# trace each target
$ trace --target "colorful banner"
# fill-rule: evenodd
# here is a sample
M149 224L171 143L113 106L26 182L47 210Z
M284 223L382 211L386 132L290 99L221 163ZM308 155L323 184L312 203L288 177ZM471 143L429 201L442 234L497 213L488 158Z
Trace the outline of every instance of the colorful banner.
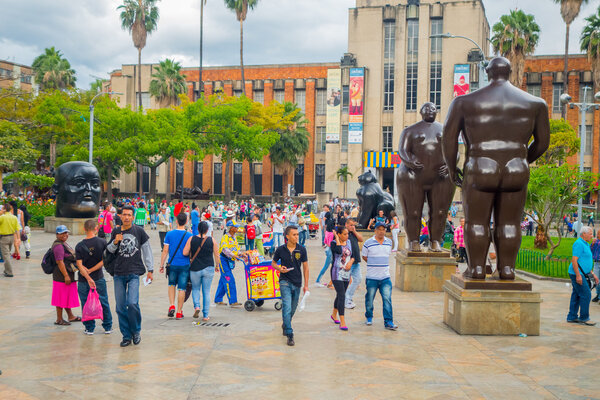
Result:
M454 67L454 78L453 97L456 97L470 93L470 64L456 64Z
M348 144L361 144L363 135L364 101L364 68L350 68L349 75L349 96L350 100L349 109L349 133Z
M364 168L393 168L397 167L401 164L401 160L398 152L386 152L368 151L364 153Z
M326 127L326 143L338 143L340 139L340 129L341 131L340 121L342 96L341 89L341 69L328 69L327 86L327 104Z
M270 261L266 261L256 265L246 265L245 268L248 294L248 298L257 300L264 299L280 298L279 272L273 268Z

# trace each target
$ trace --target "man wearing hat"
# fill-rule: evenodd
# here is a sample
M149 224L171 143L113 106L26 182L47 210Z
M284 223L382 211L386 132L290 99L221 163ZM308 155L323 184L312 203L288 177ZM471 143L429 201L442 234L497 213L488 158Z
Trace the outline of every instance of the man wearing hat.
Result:
M11 262L11 247L19 242L17 235L19 231L19 224L16 216L12 212L12 206L7 202L2 210L0 210L0 253L4 261L5 268L4 273L4 277L13 277L13 274Z
M219 249L220 255L220 270L221 274L214 302L219 305L225 305L223 298L226 293L230 306L238 306L242 304L237 301L237 294L235 281L232 270L235 266L235 260L239 258L244 253L241 253L235 235L238 229L238 225L232 220L226 221L226 228L227 232L223 236L221 240Z

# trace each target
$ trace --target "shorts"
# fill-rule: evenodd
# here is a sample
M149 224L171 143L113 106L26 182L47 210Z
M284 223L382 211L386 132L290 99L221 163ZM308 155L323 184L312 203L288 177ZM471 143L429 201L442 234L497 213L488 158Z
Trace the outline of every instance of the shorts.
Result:
M169 265L168 284L170 286L177 286L178 290L182 290L185 291L187 287L188 282L190 273L190 265L181 266Z

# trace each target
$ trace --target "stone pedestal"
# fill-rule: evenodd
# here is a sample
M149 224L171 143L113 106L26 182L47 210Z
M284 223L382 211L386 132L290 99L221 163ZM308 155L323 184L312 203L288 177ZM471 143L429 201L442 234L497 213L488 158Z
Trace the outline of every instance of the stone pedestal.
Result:
M406 292L431 292L442 291L443 284L447 280L456 272L457 263L454 258L451 258L449 252L410 252L403 250L396 253L396 277L395 286Z
M445 294L444 307L444 322L459 334L463 335L516 335L522 333L533 336L540 335L540 304L542 300L539 292L533 292L530 282L517 278L513 281L500 280L489 275L485 281L468 279L459 274L454 274L443 286Z
M55 233L56 231L56 227L60 225L64 225L68 228L72 235L84 235L85 233L84 225L86 221L91 218L67 218L59 217L49 216L44 218L44 232Z

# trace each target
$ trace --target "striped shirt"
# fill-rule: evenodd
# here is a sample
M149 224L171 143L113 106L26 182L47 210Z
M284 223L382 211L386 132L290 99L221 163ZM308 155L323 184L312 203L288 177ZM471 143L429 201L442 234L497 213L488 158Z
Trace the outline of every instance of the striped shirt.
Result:
M389 258L391 254L392 246L392 240L386 237L381 245L374 237L370 237L364 244L361 253L362 256L367 258L366 279L381 280L390 278L389 263Z

